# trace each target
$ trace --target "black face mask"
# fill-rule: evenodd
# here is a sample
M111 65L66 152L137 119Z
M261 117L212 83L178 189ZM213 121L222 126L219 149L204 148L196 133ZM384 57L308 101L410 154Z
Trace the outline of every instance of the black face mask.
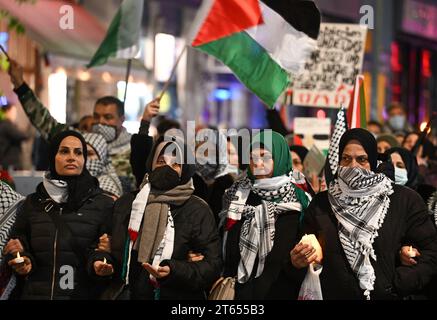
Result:
M176 187L180 184L180 178L177 172L167 165L157 168L150 173L148 177L150 183L152 187L156 189L165 191L170 190Z

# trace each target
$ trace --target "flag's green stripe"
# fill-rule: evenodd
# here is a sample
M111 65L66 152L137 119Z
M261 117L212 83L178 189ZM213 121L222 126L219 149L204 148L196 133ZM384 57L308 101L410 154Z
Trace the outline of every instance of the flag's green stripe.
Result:
M117 13L112 22L103 41L90 62L87 66L87 68L91 68L91 67L105 64L110 56L115 56L118 49L118 35L121 19L122 14L120 9Z
M228 66L243 83L265 103L270 107L273 107L278 98L287 87L289 82L288 74L271 58L267 51L244 31L203 45L196 48L214 56Z
M360 88L359 98L360 100L360 116L361 128L367 128L367 114L365 97L364 84L363 82Z

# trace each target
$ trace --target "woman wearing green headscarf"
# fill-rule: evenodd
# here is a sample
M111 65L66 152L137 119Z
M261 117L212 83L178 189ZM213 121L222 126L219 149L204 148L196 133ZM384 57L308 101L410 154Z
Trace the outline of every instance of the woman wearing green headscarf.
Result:
M250 164L248 172L248 178L236 182L226 193L224 197L226 220L224 236L224 254L225 266L223 276L228 277L236 277L235 294L235 299L251 300L256 299L292 299L297 297L299 289L293 286L293 281L289 278L291 267L289 253L297 241L298 231L303 212L308 203L309 199L305 192L296 186L293 182L292 162L288 146L283 136L273 131L265 131L254 137L249 149L250 157Z

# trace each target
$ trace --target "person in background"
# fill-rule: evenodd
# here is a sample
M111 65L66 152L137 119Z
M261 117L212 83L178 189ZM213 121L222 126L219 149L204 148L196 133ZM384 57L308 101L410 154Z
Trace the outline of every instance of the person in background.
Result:
M87 150L88 156L86 166L91 175L97 178L99 182L99 186L104 192L115 200L120 197L123 193L122 185L112 165L109 160L108 151L108 146L102 135L94 133L84 133L83 136L87 144Z
M92 131L92 127L94 123L94 120L93 115L84 115L80 120L78 126L79 131L86 133L91 133Z
M108 150L111 162L122 183L124 191L130 191L135 185L129 161L130 151L130 142L131 136L123 126L124 118L124 104L118 98L111 96L107 96L98 99L95 104L93 113L94 123L92 131L100 134L104 137L108 144ZM55 135L61 131L71 129L68 125L57 122L48 111L25 82L23 76L23 69L15 60L10 60L9 73L11 81L14 86L14 91L17 95L29 119L39 132L43 138L49 141Z
M10 239L3 251L7 262L24 285L19 299L67 299L97 299L103 284L99 285L99 280L109 277L113 273L112 258L109 254L97 250L99 239L109 232L113 202L111 198L103 194L96 179L90 175L85 166L87 159L87 149L85 141L79 132L66 130L52 137L49 157L50 167L43 180L38 186L36 192L28 196L17 211L16 220L10 233ZM65 266L70 266L72 274L70 282L64 283L61 279L65 272ZM21 264L16 261L17 251L24 260Z
M293 165L293 170L296 170L302 173L304 172L304 160L307 154L308 154L308 150L306 147L297 145L293 145L289 147L291 154L292 161Z
M324 300L401 299L422 290L437 271L437 231L429 217L427 208L418 194L409 188L395 184L382 173L376 173L378 156L376 141L372 134L366 130L358 128L346 131L341 138L339 146L339 167L336 179L330 183L328 191L317 194L306 211L303 232L309 234L315 234L319 238L323 253L323 270L320 280ZM306 268L315 258L315 253L308 253L311 248L304 248L298 244L291 252L291 262L296 269ZM415 266L407 267L399 264L399 250L404 245L413 245L423 253Z
M378 153L385 153L388 149L396 147L400 147L400 145L397 140L395 136L391 134L382 134L377 137L376 142L377 140L377 149Z
M417 162L419 166L419 172L421 176L424 180L424 183L433 186L437 186L437 160L435 154L436 149L432 143L426 138L425 138L420 146L418 146L416 156ZM414 149L419 138L420 134L416 132L412 132L406 136L402 146L408 150L414 153Z
M375 120L371 120L367 122L367 130L372 133L376 137L382 133L382 127L381 123Z
M407 120L405 108L401 103L397 102L393 102L387 109L388 119L384 125L382 131L385 133L389 133L394 134L400 132L405 135L414 130L413 129Z
M17 128L12 119L15 118L14 114L16 114L15 106L9 105L10 104L0 107L0 167L7 170L10 166L17 170L22 170L21 159L21 143L31 137L28 132L24 132Z

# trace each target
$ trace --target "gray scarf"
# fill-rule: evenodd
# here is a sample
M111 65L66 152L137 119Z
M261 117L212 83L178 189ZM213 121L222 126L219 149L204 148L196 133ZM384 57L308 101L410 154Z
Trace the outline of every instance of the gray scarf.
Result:
M185 203L191 196L194 190L192 179L184 185L180 185L173 189L163 192L152 189L148 198L147 204L145 209L141 232L140 233L138 253L138 261L144 263L144 262L149 263L156 253L161 242L162 241L167 224L169 208L170 205L174 205L179 206Z

